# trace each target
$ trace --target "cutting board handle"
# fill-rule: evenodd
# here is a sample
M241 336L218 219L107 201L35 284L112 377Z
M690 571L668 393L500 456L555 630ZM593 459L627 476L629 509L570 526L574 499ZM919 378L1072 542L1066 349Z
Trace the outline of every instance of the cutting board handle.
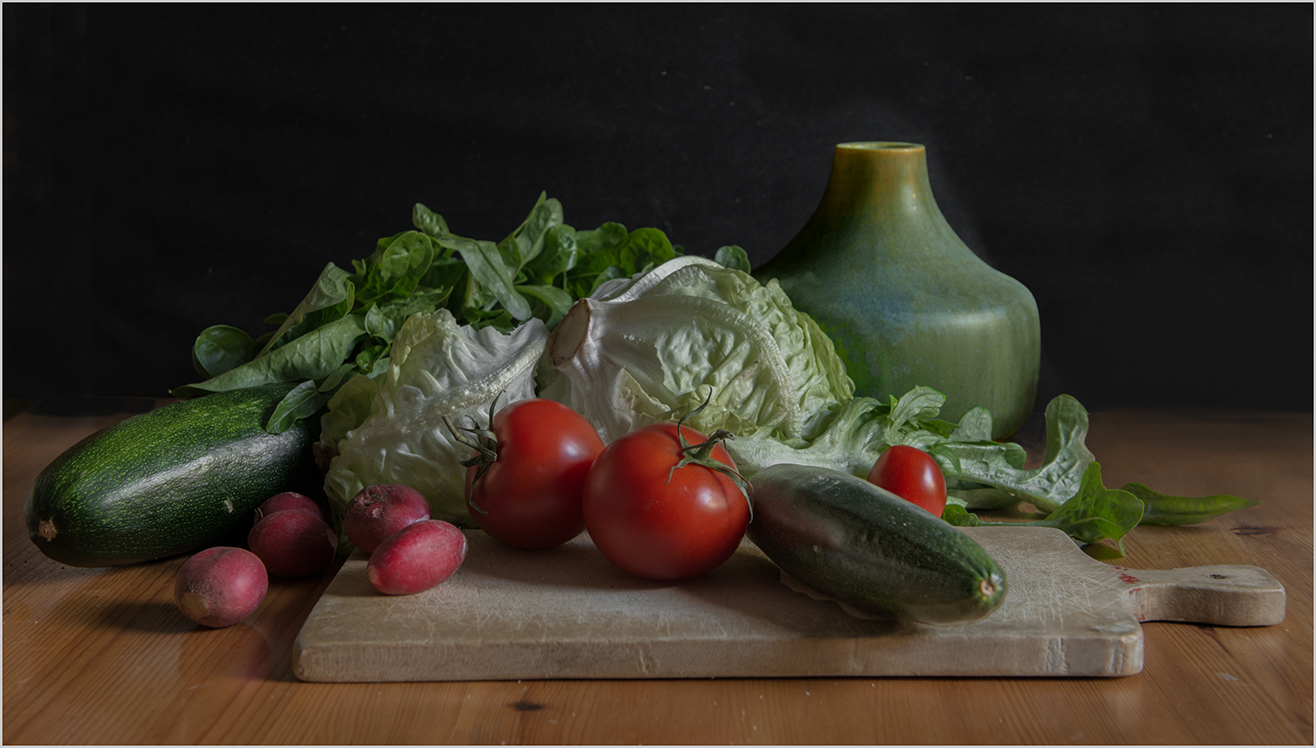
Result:
M1211 565L1169 570L1138 570L1114 567L1121 582L1128 585L1127 601L1139 621L1176 621L1233 626L1261 626L1278 624L1285 619L1286 594L1283 586L1267 571L1258 567L1242 565Z

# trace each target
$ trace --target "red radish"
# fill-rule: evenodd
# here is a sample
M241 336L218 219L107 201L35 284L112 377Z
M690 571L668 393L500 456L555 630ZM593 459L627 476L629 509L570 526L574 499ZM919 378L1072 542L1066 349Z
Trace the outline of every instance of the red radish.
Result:
M439 520L424 520L410 525L385 540L367 562L367 578L379 592L390 595L414 594L434 587L448 579L460 566L465 558L468 546L465 535L453 525Z
M310 512L325 522L329 523L329 516L324 507L306 495L294 492L284 492L275 495L263 502L256 510L256 521L277 511L290 510L297 510Z
M256 522L248 535L248 546L264 563L270 574L282 577L304 577L320 573L332 561L337 545L337 536L329 526L317 516L298 510L281 510L268 515Z
M175 602L183 615L196 623L213 628L226 627L241 621L254 612L263 600L268 588L268 577L265 567L256 555L244 549L220 546L201 551L184 562L177 572L174 589Z
M368 553L373 553L383 541L411 524L430 519L430 504L420 492L408 486L399 484L378 484L365 487L348 504L343 521L344 532L350 543Z

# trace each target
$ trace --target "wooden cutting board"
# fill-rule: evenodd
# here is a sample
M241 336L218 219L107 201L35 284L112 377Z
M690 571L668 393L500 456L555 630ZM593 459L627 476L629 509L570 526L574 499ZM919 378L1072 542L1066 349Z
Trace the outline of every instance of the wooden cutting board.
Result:
M1089 558L1060 530L1030 527L988 527L965 529L1002 565L1009 585L1005 602L986 619L963 626L936 626L855 618L832 602L813 599L784 585L778 568L747 540L728 562L705 578L674 584L646 582L614 570L585 535L550 552L521 552L506 548L479 531L467 532L470 546L465 564L444 584L418 595L393 597L378 594L365 578L366 557L358 550L347 560L310 614L294 645L294 671L302 681L347 682L608 678L911 676L1124 676L1140 672L1143 662L1142 621L1167 620L1237 626L1272 625L1285 618L1285 590L1269 573L1257 567L1233 565L1159 571L1126 569Z

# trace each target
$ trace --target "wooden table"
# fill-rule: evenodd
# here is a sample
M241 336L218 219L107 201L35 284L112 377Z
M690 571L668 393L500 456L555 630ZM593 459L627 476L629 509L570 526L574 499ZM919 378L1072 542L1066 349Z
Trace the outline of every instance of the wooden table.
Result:
M400 684L316 684L297 682L292 673L292 641L330 578L273 582L264 605L245 623L221 630L198 629L180 616L172 604L173 575L181 559L118 569L72 569L46 559L28 540L20 511L36 472L79 438L130 414L122 407L101 408L97 415L55 415L48 407L16 415L4 423L3 737L6 744L21 743L377 743L614 743L937 744L1313 743L1313 448L1311 415L1094 413L1088 444L1101 462L1107 486L1137 479L1161 490L1189 495L1230 493L1264 501L1260 507L1190 528L1139 527L1125 540L1126 566L1164 568L1220 563L1262 565L1287 587L1287 619L1272 628L1228 628L1169 623L1146 623L1144 672L1118 679L843 679L460 682Z

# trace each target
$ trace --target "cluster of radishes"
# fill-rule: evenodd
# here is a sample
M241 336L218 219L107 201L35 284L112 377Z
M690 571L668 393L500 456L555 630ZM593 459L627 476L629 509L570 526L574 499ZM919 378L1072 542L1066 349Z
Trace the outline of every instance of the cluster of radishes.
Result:
M257 507L254 523L248 534L247 549L225 546L214 547L197 553L181 566L175 580L175 601L185 617L208 627L225 627L245 619L261 604L268 589L269 575L289 578L311 576L324 570L331 562L337 547L337 539L323 507L306 495L285 491L272 497Z
M344 533L351 543L368 554L367 578L378 591L391 595L415 594L436 586L449 578L464 561L468 546L465 535L451 523L430 519L430 507L424 496L414 489L400 484L368 485L349 502L343 520Z
M175 582L175 600L183 616L206 627L226 627L247 618L261 604L268 590L270 575L290 578L312 576L330 566L339 542L323 506L304 495L286 491L270 498L259 507L247 539L248 549L222 546L200 551L180 567ZM369 485L350 502L343 521L346 537L370 556L366 574L376 590L389 595L412 594L429 589L448 579L466 558L467 540L460 530L448 523L430 519L429 504L419 492L405 485Z

